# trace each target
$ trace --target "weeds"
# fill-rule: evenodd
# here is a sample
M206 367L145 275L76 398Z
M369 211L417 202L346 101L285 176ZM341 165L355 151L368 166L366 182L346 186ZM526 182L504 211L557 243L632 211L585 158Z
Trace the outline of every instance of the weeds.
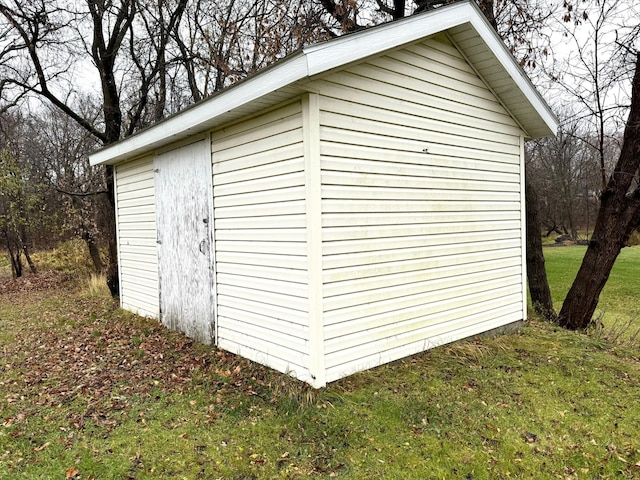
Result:
M85 243L78 239L63 242L57 245L53 250L41 251L36 252L32 255L37 267L42 271L50 270L80 276L78 277L89 276L93 271L93 267Z
M445 353L453 358L457 358L464 362L470 361L475 362L481 361L490 351L489 347L485 345L478 340L470 340L468 341L455 343L444 347Z
M61 274L72 275L78 277L89 277L93 272L93 265L89 257L86 244L78 239L74 239L59 243L53 250L41 250L32 252L31 256L37 269L41 272L56 272ZM11 267L7 255L0 255L0 277L11 278ZM32 275L25 270L25 277Z
M640 321L637 315L624 319L616 317L606 325L603 321L604 312L601 312L591 323L587 331L593 338L604 342L612 346L620 346L633 349L640 351Z

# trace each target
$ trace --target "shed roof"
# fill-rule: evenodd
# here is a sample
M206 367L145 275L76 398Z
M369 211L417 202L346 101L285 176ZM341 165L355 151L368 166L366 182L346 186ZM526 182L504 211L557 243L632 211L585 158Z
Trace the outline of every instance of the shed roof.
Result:
M190 107L127 138L96 151L90 157L90 164L115 164L259 111L306 92L305 84L317 76L436 34L446 32L469 62L531 139L556 134L558 120L477 6L471 1L457 3L303 48L280 61Z

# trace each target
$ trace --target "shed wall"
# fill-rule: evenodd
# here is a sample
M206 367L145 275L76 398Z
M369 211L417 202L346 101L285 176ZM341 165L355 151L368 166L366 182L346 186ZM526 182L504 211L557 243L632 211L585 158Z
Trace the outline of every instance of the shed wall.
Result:
M118 165L115 170L117 226L120 278L120 301L123 308L142 315L157 318L159 313L157 243L155 196L153 165L153 156L146 157Z
M212 142L218 337L220 347L309 381L307 239L306 228L304 154L301 105L299 101L212 133Z
M325 340L327 381L445 343L522 319L524 297L523 286L521 204L521 129L444 35L377 58L328 76L314 84L320 94L320 143L322 178L322 232Z

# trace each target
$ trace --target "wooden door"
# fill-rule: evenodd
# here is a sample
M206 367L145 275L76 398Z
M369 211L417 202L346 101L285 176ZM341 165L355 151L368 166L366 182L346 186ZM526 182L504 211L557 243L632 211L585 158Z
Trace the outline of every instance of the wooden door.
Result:
M160 319L165 326L183 333L206 344L215 343L212 245L212 184L210 144L208 140L201 140L156 156L155 163L156 212L157 219L160 305Z

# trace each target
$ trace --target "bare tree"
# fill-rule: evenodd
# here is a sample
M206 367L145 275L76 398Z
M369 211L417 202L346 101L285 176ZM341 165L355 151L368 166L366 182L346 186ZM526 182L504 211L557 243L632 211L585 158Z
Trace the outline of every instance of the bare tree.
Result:
M575 112L570 122L580 122L582 131L588 133L581 136L583 142L587 143L598 156L600 181L599 191L605 189L612 165L607 159L608 144L619 138L618 133L624 128L626 111L628 104L622 97L628 97L628 70L620 67L620 63L612 60L619 48L615 40L619 32L628 31L628 19L634 16L628 3L620 0L585 0L577 7L567 12L562 21L554 23L565 46L571 48L572 53L549 74L564 93L559 96L558 103L561 110L569 109Z
M281 0L227 0L223 2L206 2L202 0L156 0L152 2L139 2L128 0L83 0L71 3L54 0L34 0L26 3L16 0L0 0L0 87L5 101L0 108L8 108L27 96L40 98L74 121L102 145L111 144L203 97L232 83L324 34L317 21L319 9L309 2ZM95 195L103 190L109 204L103 219L109 232L107 282L114 296L118 291L113 185L113 167L105 166L104 187L90 192ZM81 108L90 92L99 98L99 115ZM90 78L99 86L92 92L81 87Z
M0 73L7 83L22 92L38 96L58 109L105 145L115 142L125 133L131 133L138 127L148 102L150 89L155 83L165 61L163 48L160 44L150 52L130 52L132 56L127 55L127 36L135 35L133 25L139 14L138 3L127 0L112 1L86 0L82 3L71 4L38 0L31 2L8 0L0 3L0 11L3 21L0 27L6 34L2 46L11 45L14 58L3 65ZM101 118L86 117L79 107L75 75L94 67L99 78L101 105ZM107 282L113 295L117 295L119 290L118 281L113 190L113 167L107 166L105 170L106 193L110 206L105 213L105 219L109 227ZM129 89L123 80L130 71L132 61L138 69L137 86ZM166 16L170 18L169 23L178 21L184 8L184 1L177 1ZM122 129L125 116L128 120L127 129ZM140 56L133 59L134 53Z
M573 242L578 240L579 231L590 228L589 211L595 211L594 203L600 191L600 166L599 153L592 146L591 135L583 130L583 124L567 115L562 115L566 119L555 137L543 139L533 143L530 153L528 172L530 181L535 187L539 197L539 208L541 221L545 226L548 235L553 231L570 235Z
M584 329L589 326L601 293L608 279L614 264L622 248L626 246L632 232L640 226L640 190L638 180L638 170L640 166L640 54L636 52L634 64L635 73L632 82L631 104L625 130L620 155L613 171L609 177L601 196L600 205L593 233L580 268L564 302L558 318L559 324L570 329Z
M527 200L526 211L526 224L527 228L526 243L526 251L527 273L529 288L533 307L537 313L547 319L551 320L555 318L555 313L548 281L546 276L545 263L540 232L541 229L538 211L538 204L536 192L531 182L526 182L525 187L525 196Z
M26 235L26 223L28 219L27 209L30 198L26 190L26 184L23 173L16 161L9 151L3 149L0 153L0 230L1 238L9 254L14 279L23 275L22 253L24 252L34 274L36 270L30 258Z
M41 110L32 122L32 135L37 135L41 140L39 149L36 153L46 169L47 186L57 194L57 202L65 230L82 239L86 245L96 273L103 273L104 267L101 251L102 239L108 237L103 212L108 211L109 206L106 193L105 169L91 166L88 161L88 154L98 146L97 140L85 130L55 107L49 106ZM85 116L90 117L90 110L97 111L88 98L82 108Z
M589 133L580 139L597 152L600 187L598 191L600 202L593 232L581 266L564 302L558 318L559 324L570 329L584 329L589 326L600 296L621 249L626 245L631 234L640 224L640 194L637 175L640 164L640 61L637 44L640 26L636 23L640 13L636 4L619 0L592 0L581 2L578 8L567 12L562 34L574 48L567 70L571 70L574 74L556 75L574 104L582 106L581 119L590 126ZM618 159L611 163L607 157L610 151L609 146L622 138ZM624 136L618 134L620 124L624 124ZM630 90L629 100L623 100ZM624 112L629 112L625 123Z
M197 101L236 82L259 69L269 65L307 44L327 37L320 20L322 11L312 2L273 0L226 0L219 2L209 2L198 0L188 5L184 23L178 28L174 28L173 35L179 53L177 57L184 72L185 85L182 91L189 91L193 99ZM180 78L176 77L179 86Z
M28 132L31 123L17 114L5 112L0 115L0 239L9 254L13 276L20 277L23 273L23 255L32 273L36 273L36 267L31 258L32 238L43 230L51 230L52 225L48 222L47 191L42 163L30 161L39 143L30 139Z

